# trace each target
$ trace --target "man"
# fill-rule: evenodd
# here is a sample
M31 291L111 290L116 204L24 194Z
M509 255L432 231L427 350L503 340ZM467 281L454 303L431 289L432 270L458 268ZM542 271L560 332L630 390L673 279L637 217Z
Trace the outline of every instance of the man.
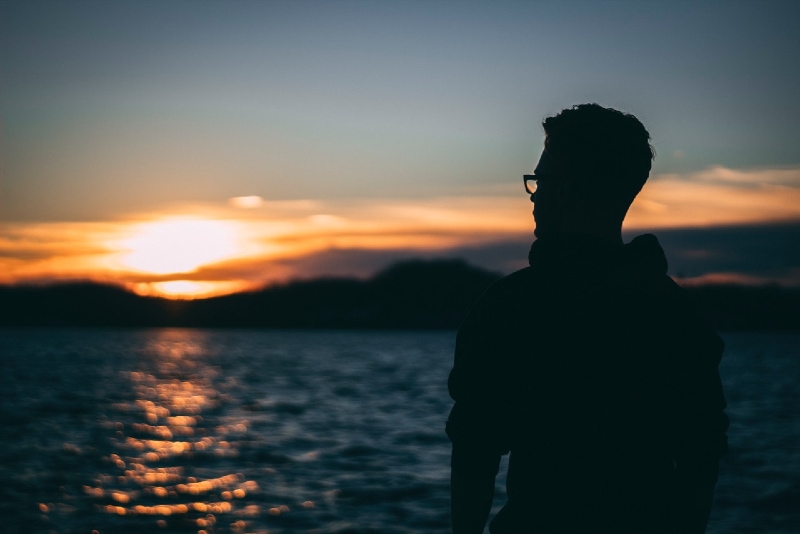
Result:
M725 403L717 370L724 345L718 336L706 327L684 293L666 274L666 258L654 235L643 235L624 245L620 229L628 209L649 175L653 156L649 133L634 116L593 104L576 106L544 121L545 145L534 175L524 177L534 206L535 239L529 255L530 266L493 284L474 306L458 333L454 365L447 385L455 402L446 426L453 445L451 486L453 533L482 533L490 511L500 456L510 451L506 503L490 524L492 534L515 533L704 533L720 458L727 449Z

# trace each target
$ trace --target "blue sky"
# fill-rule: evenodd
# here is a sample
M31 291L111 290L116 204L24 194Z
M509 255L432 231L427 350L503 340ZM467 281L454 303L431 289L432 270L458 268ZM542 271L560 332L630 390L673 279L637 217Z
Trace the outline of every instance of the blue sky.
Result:
M541 119L573 104L592 101L636 114L650 131L658 154L651 179L691 180L711 168L760 173L758 183L800 189L800 174L783 175L773 183L763 170L799 170L800 3L792 1L725 2L655 1L476 2L431 1L171 2L4 2L0 4L0 117L2 121L0 219L13 223L113 221L149 213L161 216L189 205L222 206L232 197L259 196L266 202L309 201L334 202L328 213L362 200L389 201L519 194L519 175L532 170L542 144Z

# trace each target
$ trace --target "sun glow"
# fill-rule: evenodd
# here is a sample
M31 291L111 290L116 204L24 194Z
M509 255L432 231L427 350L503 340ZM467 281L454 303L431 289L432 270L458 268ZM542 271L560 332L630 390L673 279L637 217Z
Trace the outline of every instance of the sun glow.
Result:
M172 280L159 282L143 282L130 285L130 289L140 296L147 296L162 297L172 299L186 299L205 298L233 293L249 289L254 285L243 281L206 281L184 280Z
M122 241L120 248L125 251L119 261L123 266L140 272L159 275L191 272L203 265L235 257L243 252L235 223L227 221L196 219L173 219L146 223L135 228L133 236Z

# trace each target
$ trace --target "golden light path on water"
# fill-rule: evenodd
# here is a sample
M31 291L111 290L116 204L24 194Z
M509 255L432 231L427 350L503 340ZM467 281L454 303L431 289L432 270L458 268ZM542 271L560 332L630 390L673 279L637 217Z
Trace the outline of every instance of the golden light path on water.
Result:
M196 528L197 534L209 534L214 531L249 532L268 532L264 530L251 530L253 520L265 514L276 516L290 511L287 505L265 506L255 499L263 491L254 480L249 480L241 473L224 471L225 460L235 460L238 456L239 441L247 438L249 420L215 421L213 414L226 400L226 393L215 385L220 381L231 387L232 377L224 378L218 368L206 364L202 339L195 336L190 339L179 331L163 330L150 346L148 361L141 371L125 371L136 399L112 404L112 412L119 415L119 420L107 422L114 434L112 452L103 458L107 469L97 475L92 483L83 486L83 493L95 503L97 509L107 514L161 528ZM52 504L40 503L40 510L47 514ZM301 507L314 508L313 501L304 501ZM201 472L214 476L197 476ZM199 464L213 467L198 468Z

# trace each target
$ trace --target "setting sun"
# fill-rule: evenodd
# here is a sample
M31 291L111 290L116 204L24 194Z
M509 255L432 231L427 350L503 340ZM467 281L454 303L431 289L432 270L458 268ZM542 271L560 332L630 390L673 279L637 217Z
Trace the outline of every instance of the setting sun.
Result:
M160 282L145 282L128 285L130 289L140 296L152 296L173 299L189 299L213 297L249 289L250 284L239 281L207 281L185 280L171 280Z
M133 270L153 274L165 274L190 272L205 264L216 262L233 257L241 253L236 227L234 223L226 221L194 219L173 219L142 224L134 230L134 235L121 243L121 248L126 251L120 260L121 264Z

